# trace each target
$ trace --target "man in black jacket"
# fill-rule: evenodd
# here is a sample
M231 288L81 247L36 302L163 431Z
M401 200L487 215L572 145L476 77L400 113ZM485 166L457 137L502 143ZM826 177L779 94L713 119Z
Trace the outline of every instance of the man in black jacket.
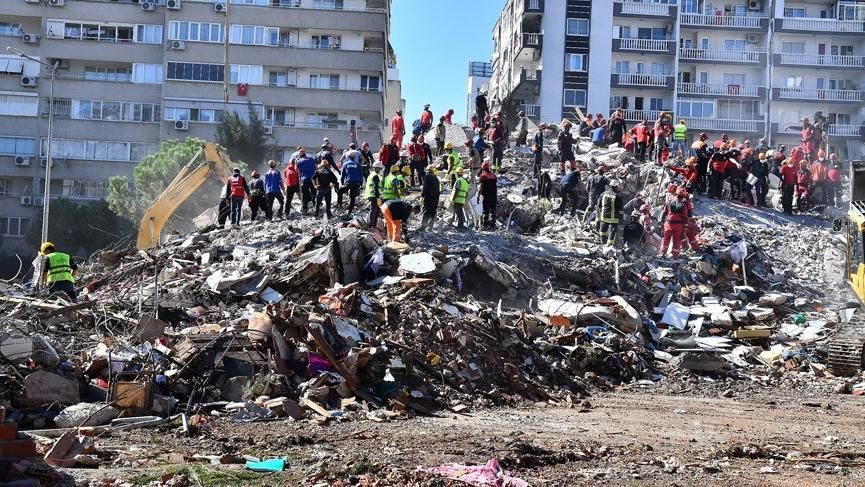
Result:
M423 202L423 211L422 220L420 228L421 231L427 230L432 231L436 218L440 195L441 187L441 183L436 174L436 166L432 164L426 167L426 172L423 181L421 194Z
M316 189L316 196L315 217L319 218L322 201L325 203L325 207L326 215L328 219L332 218L331 205L332 188L336 187L337 181L326 160L322 160L319 164L319 168L313 177L313 183Z

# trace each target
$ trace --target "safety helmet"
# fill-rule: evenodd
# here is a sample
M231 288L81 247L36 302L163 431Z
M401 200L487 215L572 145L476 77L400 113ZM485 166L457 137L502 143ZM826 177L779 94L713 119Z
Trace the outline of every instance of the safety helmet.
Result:
M375 169L381 169L384 167L382 163L380 161L376 161L378 162L373 163L372 168Z
M449 149L453 149L453 147L452 143L448 142L449 143L446 143L444 147L446 150Z
M408 157L408 152L406 151L401 151L399 155L401 158L404 157Z
M240 173L240 169L236 167L233 169L233 173L235 174L239 174Z
M370 147L368 142L364 142L361 147L365 149Z
M667 189L667 192L670 194L675 194L678 188L679 187L675 184L670 184Z
M679 187L676 193L678 195L676 196L684 197L688 197L689 195L688 191L683 187Z
M481 166L482 170L490 170L490 168L491 166L489 161L484 161Z
M819 149L817 155L822 158L826 156L826 154L824 150L823 149Z
M251 175L253 178L261 176L260 175L260 174L257 170L253 170L251 174Z
M538 129L544 130L542 129L546 129L547 125L545 123L541 123L538 127L540 128Z
M411 168L408 166L404 166L401 171L404 175L410 176L411 174Z
M693 156L691 156L686 161L688 165L692 165L696 164L698 160L697 157Z
M702 140L707 140L709 137L707 133L701 133L699 137L701 141Z
M834 160L833 161L838 159L838 155L835 153L831 153L829 157L830 160Z
M425 168L427 172L431 172L435 173L437 171L437 167L433 164L430 164Z
M461 167L459 167L455 169L454 172L456 175L462 175L464 171L465 170Z
M775 153L775 151L770 149L765 153L767 157L774 157Z
M518 116L523 116L525 115L524 111L519 111L518 114Z
M394 174L398 173L400 169L399 168L396 164L392 165L391 164L390 171L393 175Z
M609 182L609 186L612 188L618 188L620 185L620 183L618 179L614 179Z
M54 244L49 241L47 241L42 244L40 248L40 252L44 254L48 248L54 248Z

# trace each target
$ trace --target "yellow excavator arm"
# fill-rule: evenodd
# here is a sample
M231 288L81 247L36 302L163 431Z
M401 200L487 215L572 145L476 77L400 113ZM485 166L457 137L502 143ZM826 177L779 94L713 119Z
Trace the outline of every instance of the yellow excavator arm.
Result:
M140 222L137 244L138 249L147 249L155 247L159 244L160 235L166 223L178 207L185 201L212 175L224 183L230 176L233 165L229 157L215 144L207 142L203 146L183 168L163 192L144 213ZM203 153L204 161L200 161Z

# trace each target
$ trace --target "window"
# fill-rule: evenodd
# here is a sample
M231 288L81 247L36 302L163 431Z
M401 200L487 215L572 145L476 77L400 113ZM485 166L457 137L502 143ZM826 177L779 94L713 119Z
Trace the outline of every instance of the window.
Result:
M25 116L34 117L38 115L38 96L4 95L0 93L0 115Z
M805 54L805 42L782 42L781 47L781 52L785 54Z
M22 31L20 23L8 22L0 22L0 35L7 36L17 36L21 35Z
M307 113L306 124L308 127L319 128L326 128L337 129L344 128L346 121L338 119L338 113Z
M219 64L182 63L176 62L169 62L168 65L166 79L176 80L197 81L205 81L220 82L224 81L224 66Z
M265 107L265 119L270 125L281 126L293 126L295 121L295 109L287 107Z
M0 74L15 74L19 75L23 73L25 61L19 58L4 57L0 57Z
M682 99L677 103L676 117L708 118L714 118L714 103L709 101Z
M784 17L802 18L806 17L806 8L796 8L788 7L784 9Z
M158 144L149 144L133 142L125 142L54 138L52 142L52 157L58 158L134 162L140 161L146 154L156 152L159 146ZM47 139L42 137L40 155L44 157L47 155Z
M134 26L130 25L122 25L56 21L48 21L49 28L48 37L61 37L67 39L100 41L107 42L132 42ZM54 31L55 27L60 28L62 25L62 36L57 32Z
M664 103L662 98L657 98L653 97L649 99L649 105L650 105L649 109L658 111L663 110L663 107Z
M224 24L218 23L192 22L182 21L169 21L169 39L174 40L192 41L205 42L220 43L224 42Z
M566 89L564 91L564 106L570 107L585 106L586 104L586 90Z
M745 51L746 42L744 39L724 39L724 49L730 51Z
M622 96L611 96L610 99L609 108L612 110L618 109L618 108L622 107Z
M272 86L283 87L296 85L296 73L292 71L271 71L268 75L268 84Z
M341 40L341 36L333 35L313 35L311 42L311 47L316 48L320 48L325 49L329 48L338 49L340 48Z
M580 19L568 18L566 26L566 35L585 36L589 35L589 19Z
M361 83L360 87L361 91L372 91L376 92L380 91L380 76L373 76L361 75Z
M162 44L163 40L163 25L138 24L135 29L135 43Z
M650 68L650 73L653 75L668 75L672 72L671 67L663 63L658 63L652 62Z
M832 55L838 55L847 56L854 55L854 47L851 45L845 45L841 46L837 45L832 45L830 51Z
M630 65L629 61L625 61L617 60L615 64L615 73L629 73L629 69Z
M565 71L586 71L586 63L587 55L583 54L566 54L566 60Z
M309 88L326 89L339 89L340 83L340 75L336 74L311 74L309 78Z
M241 83L245 83L253 85L261 85L263 78L263 67L254 65L230 65L230 82L234 84Z
M63 184L62 196L97 199L106 198L108 191L108 180L88 180L64 179Z
M279 29L275 27L271 27L244 25L231 25L231 31L230 42L235 44L256 45L277 45L279 38Z
M786 76L784 79L784 87L789 88L802 88L804 83L804 78L801 76Z
M748 120L756 120L758 111L758 102L747 100L718 100L717 104L718 118L723 119Z
M128 82L132 80L132 69L123 67L105 66L89 66L85 68L85 79L90 80Z
M122 102L91 100L72 100L70 116L74 119L88 120L121 121L149 123L159 122L160 118L161 106L157 104L130 102Z
M271 0L231 0L231 4L253 5L262 6L268 6L270 1ZM289 2L284 2L287 3Z
M36 154L36 139L27 137L0 136L0 155L14 156L17 155L32 156Z
M137 63L133 65L133 72L132 81L136 83L145 83L158 84L162 82L163 78L163 64L139 64Z
M741 86L745 85L745 75L740 73L724 73L722 79L722 83L725 85L736 85Z
M22 237L25 235L30 223L30 218L22 217L0 217L0 235L7 237Z
M224 111L216 109L188 108L182 107L165 107L165 120L170 121L182 120L183 121L191 121L205 123L220 123L223 119Z

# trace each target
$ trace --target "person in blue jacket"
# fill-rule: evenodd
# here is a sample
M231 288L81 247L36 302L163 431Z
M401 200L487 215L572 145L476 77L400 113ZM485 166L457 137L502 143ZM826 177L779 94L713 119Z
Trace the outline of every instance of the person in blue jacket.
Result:
M359 152L353 150L348 156L341 169L341 186L339 190L340 200L343 193L348 192L349 196L349 200L348 213L350 214L354 211L356 199L360 192L361 187L364 181L363 168L361 164L358 160Z
M308 156L304 148L301 148L298 152L296 163L300 175L301 191L302 214L306 216L309 205L313 204L315 198L316 192L313 182L313 177L316 172L316 163L314 158Z

